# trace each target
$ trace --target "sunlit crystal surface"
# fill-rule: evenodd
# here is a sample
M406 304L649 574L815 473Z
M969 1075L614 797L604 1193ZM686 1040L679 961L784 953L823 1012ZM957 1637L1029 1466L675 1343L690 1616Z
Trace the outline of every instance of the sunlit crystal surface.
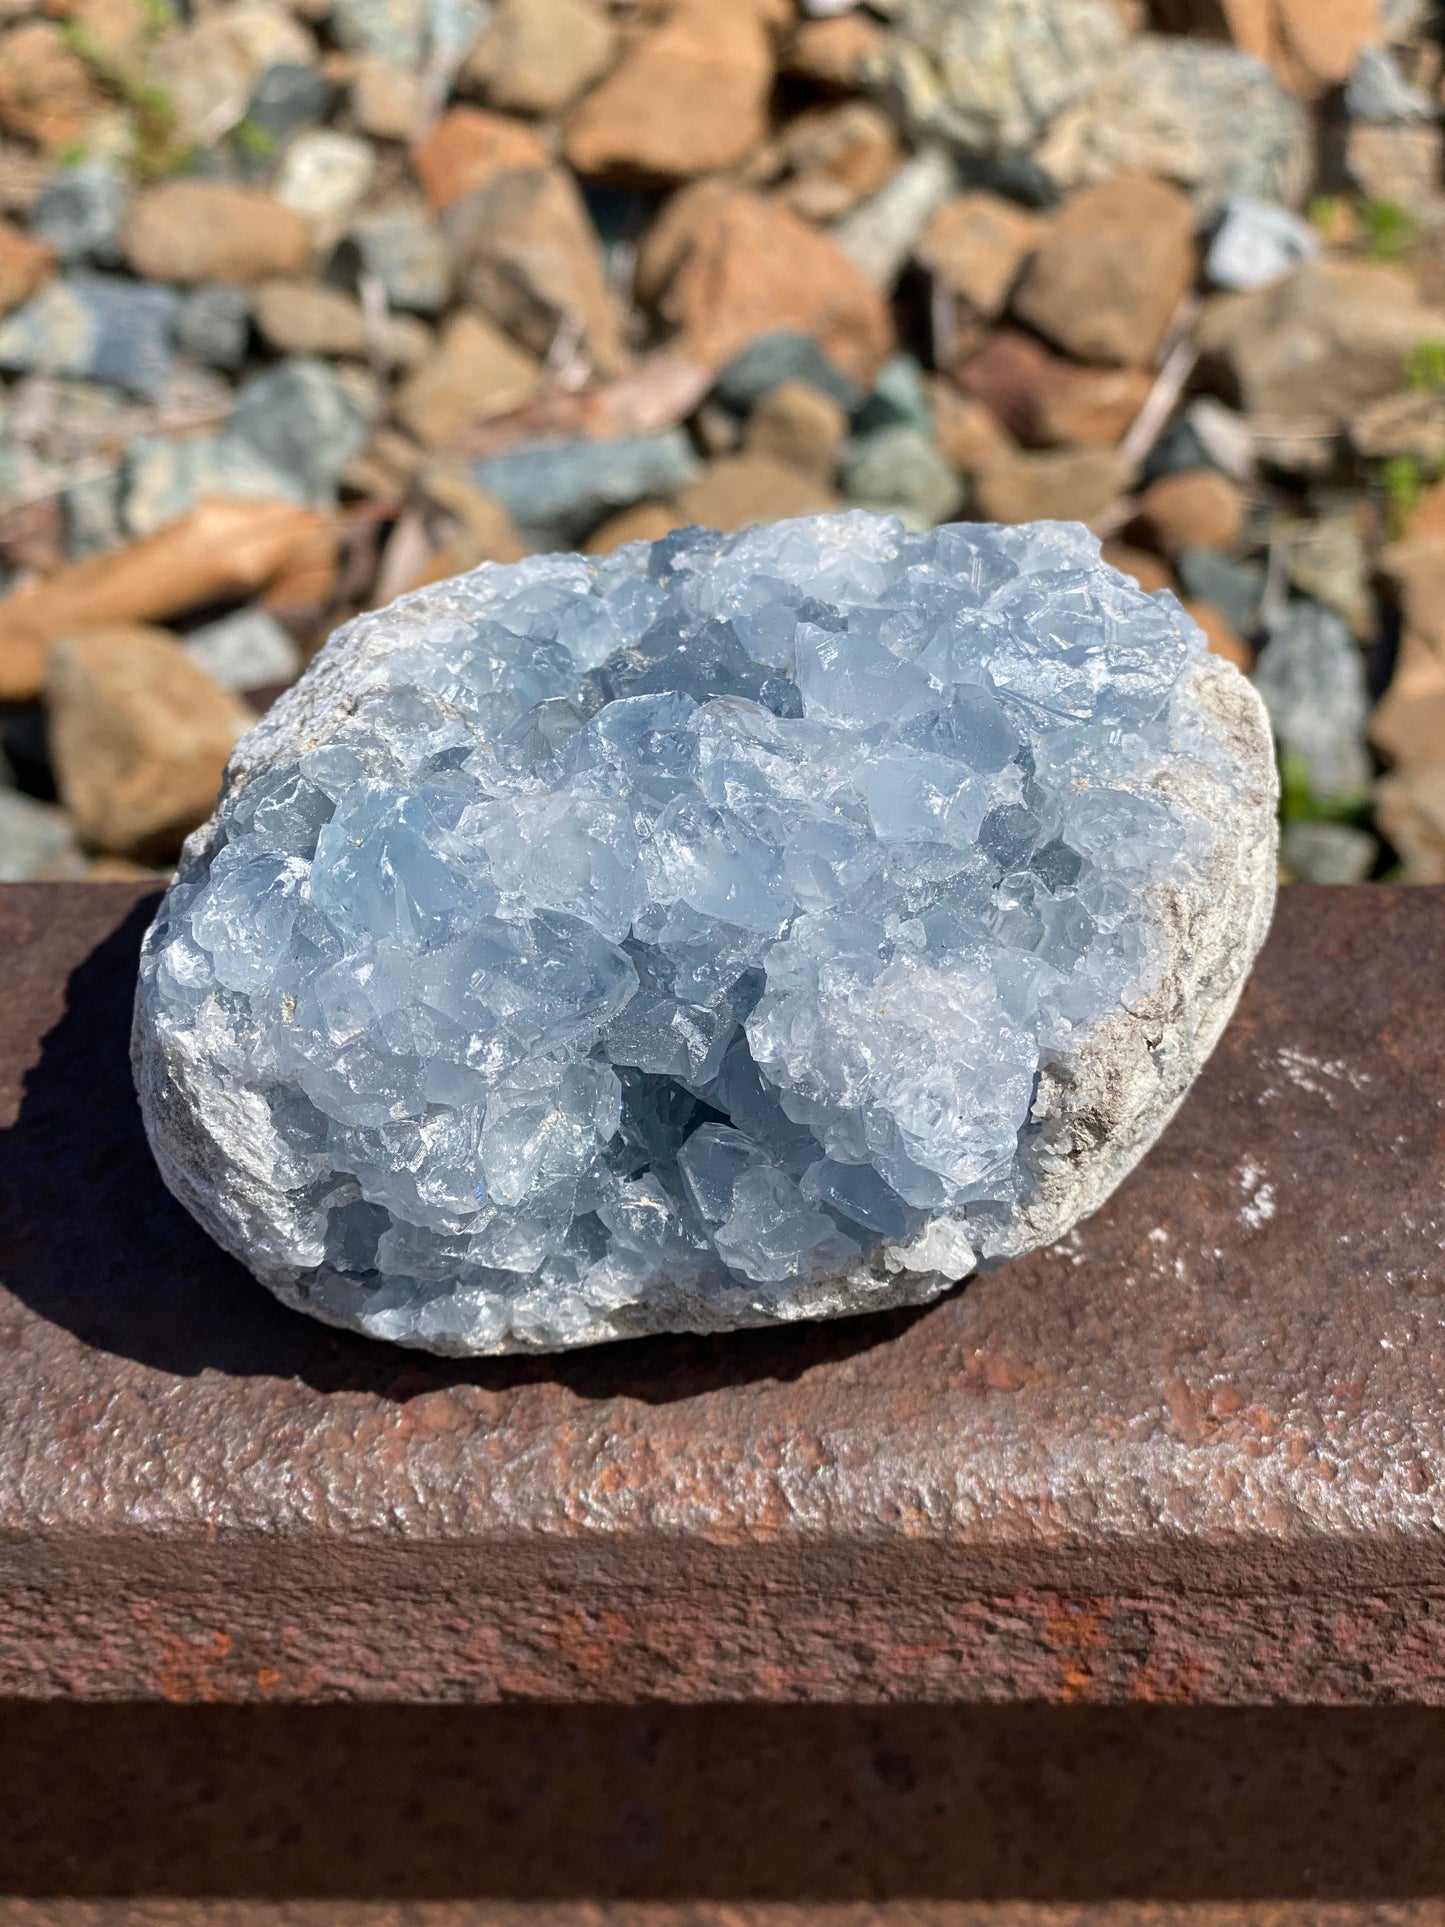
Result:
M962 1272L1000 1247L1047 1154L1047 1128L1030 1113L1040 1069L1086 1050L1090 1028L1149 990L1163 965L1148 892L1206 866L1209 831L1170 799L1169 770L1224 754L1198 726L1188 676L1205 643L1171 596L1150 598L1104 564L1082 528L952 526L913 536L892 519L854 513L722 536L694 529L605 557L539 556L425 591L386 613L390 650L367 669L321 739L231 793L211 863L173 892L144 964L162 1037L266 1119L267 1181L286 1199L270 1255L310 1275L313 1301L380 1335L480 1351L508 1338L558 1344L606 1312L684 1293L765 1311L887 1249Z

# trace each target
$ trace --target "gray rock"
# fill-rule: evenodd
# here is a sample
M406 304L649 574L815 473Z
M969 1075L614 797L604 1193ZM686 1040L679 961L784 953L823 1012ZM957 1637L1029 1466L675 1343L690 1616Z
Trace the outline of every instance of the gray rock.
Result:
M1310 127L1304 111L1261 62L1232 48L1181 38L1141 34L1123 49L1088 98L1061 116L1034 158L1061 190L1069 190L1127 173L1146 173L1173 180L1189 192L1202 219L1212 218L1232 195L1269 203L1293 203L1303 194L1311 166Z
M128 451L123 480L123 518L126 532L134 538L150 534L188 512L204 495L249 500L275 500L324 506L333 498L329 489L311 488L304 479L275 465L241 437L228 432L175 439L158 436L140 437Z
M822 391L852 417L863 405L867 398L857 383L834 366L813 337L792 330L779 330L757 337L720 369L713 393L725 406L739 413L750 413L757 402L788 380L801 380Z
M1223 217L1210 245L1206 262L1206 276L1217 287L1235 292L1269 286L1320 252L1318 238L1307 222L1284 207L1234 195L1226 202Z
M1377 123L1407 122L1434 118L1439 109L1422 91L1414 87L1405 79L1393 54L1385 47L1366 47L1361 51L1346 90L1345 105L1349 117Z
M1286 826L1281 837L1280 858L1284 867L1300 882L1330 885L1352 885L1365 881L1373 872L1380 850L1378 840L1366 830L1341 823L1300 820Z
M1187 547L1176 557L1176 572L1188 598L1208 602L1218 609L1236 633L1249 641L1261 632L1263 603L1267 582L1267 570L1261 562L1236 560L1211 550Z
M915 356L903 352L888 362L878 376L873 389L853 416L851 425L855 435L866 435L880 429L905 424L931 434L933 422L932 410L924 384L922 367Z
M440 229L420 207L398 207L355 218L334 252L327 270L327 279L359 295L363 277L374 276L384 290L389 307L413 313L432 314L439 312L447 300L449 277L448 251Z
M204 365L224 370L240 367L247 357L250 339L251 297L243 288L215 284L198 287L182 295L176 323L176 340L181 352Z
M341 473L366 444L374 422L375 406L354 383L346 382L324 362L306 357L287 360L252 378L241 391L228 425L228 434L246 443L277 471L291 478L308 499L325 498L333 490Z
M77 271L48 285L42 292L0 322L0 371L80 377L153 399L160 393L174 368L174 339L178 299L170 288Z
M492 8L482 0L335 0L330 17L333 32L344 47L353 52L376 54L414 71L429 62L446 72L458 62L486 24Z
M0 884L78 875L83 868L83 861L69 817L59 808L39 802L10 788L0 788Z
M899 100L906 121L916 134L934 133L971 152L1024 151L1034 145L1061 111L1084 96L1118 56L1125 36L1119 16L1106 0L904 0L880 60L879 80Z
M361 138L328 128L316 128L301 133L286 147L273 189L277 200L310 220L323 222L344 217L360 202L370 184L376 163L375 150Z
M300 672L303 660L293 638L274 616L262 608L243 609L195 630L183 641L184 652L222 686L242 693L268 686L290 684Z
M946 150L933 145L902 165L878 192L856 206L830 225L829 232L836 245L877 288L892 290L936 209L958 190L958 171Z
M840 452L839 479L842 492L849 502L883 513L897 513L910 528L921 529L946 520L958 512L964 498L964 487L927 432L911 424L899 423L847 441Z
M1366 796L1372 768L1365 737L1370 706L1363 661L1345 623L1336 615L1307 602L1293 604L1260 653L1252 680L1266 705L1285 760L1296 759L1313 797L1330 802L1352 802Z
M333 86L317 66L293 62L278 62L267 67L258 77L249 102L246 118L250 125L278 145L301 129L317 125L325 118L334 93Z
M121 470L117 470L72 483L61 496L61 507L65 525L67 554L74 560L117 547L124 538L121 511Z
M65 264L87 262L103 268L118 265L122 258L121 238L130 198L129 184L116 168L105 160L88 160L55 174L42 190L28 215L31 234L51 246Z
M538 442L473 463L470 473L479 486L502 503L524 535L536 545L572 546L612 511L652 497L669 497L697 475L700 465L684 430L676 428L657 434L605 441L565 440Z

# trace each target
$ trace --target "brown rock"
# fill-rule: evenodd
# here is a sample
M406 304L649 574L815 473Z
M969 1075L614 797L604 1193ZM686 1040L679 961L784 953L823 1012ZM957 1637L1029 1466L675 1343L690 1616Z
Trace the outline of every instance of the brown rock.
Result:
M1102 544L1102 557L1106 563L1133 579L1145 592L1152 595L1167 589L1177 592L1178 586L1171 568L1157 556L1123 542L1113 541Z
M1183 605L1188 613L1203 631L1211 651L1234 664L1243 673L1250 674L1254 666L1255 652L1249 644L1239 637L1222 613L1212 603L1188 598Z
M769 150L766 169L758 178L787 177L779 190L780 198L804 218L819 223L833 220L882 187L903 163L904 155L891 121L881 109L865 101L852 101L802 114L789 123Z
M340 478L343 489L377 501L393 502L404 496L425 458L423 450L409 437L396 428L384 424L373 433L368 445L347 465Z
M854 92L863 86L870 64L882 50L886 29L860 8L845 14L801 21L785 46L781 66L786 74L838 91Z
M1387 396L1364 407L1349 425L1350 440L1357 454L1371 460L1406 454L1428 465L1445 460L1445 393L1432 389Z
M847 419L839 404L807 382L791 380L781 384L757 403L749 420L744 440L746 454L764 457L831 487L835 474L839 449L847 433Z
M637 541L653 542L686 524L686 519L673 503L650 501L633 505L608 518L588 539L584 546L584 553L598 555L609 554L618 548Z
M1442 154L1445 150L1445 136L1437 123L1375 124L1359 121L1351 124L1346 142L1345 169L1366 200L1393 202L1408 209L1424 210L1439 200L1442 183Z
M683 523L730 531L756 524L825 512L838 506L835 494L816 480L765 456L746 452L712 461L697 478L678 493L677 504Z
M122 68L132 65L143 50L154 28L153 17L143 0L76 0L68 15L84 37L86 45L93 48L113 67Z
M107 624L160 620L223 601L247 599L289 583L294 595L303 584L317 601L323 599L335 577L336 530L328 518L288 503L210 499L152 536L66 566L45 581L22 586L0 601L0 700L25 701L39 695L43 683L46 646L56 638Z
M1197 272L1193 211L1185 195L1166 183L1135 176L1123 176L1076 194L1049 224L1014 296L1014 312L1053 342L1083 359L1130 366L1148 365Z
M963 395L949 380L934 376L927 385L933 416L934 438L946 462L962 474L972 476L1018 452L1015 443L989 408L971 396Z
M549 156L534 130L524 122L473 107L459 106L448 109L412 151L412 165L434 211L450 208L506 171L544 166Z
M1154 386L1147 369L1091 367L1053 359L1036 397L1036 439L1043 446L1114 447L1121 442L1141 412Z
M144 78L154 100L166 102L167 135L180 149L212 147L243 120L258 69L250 50L228 31L229 9L219 9L175 25L151 48Z
M933 215L916 251L919 262L979 317L992 320L1002 313L1024 265L1036 247L1047 225L1041 218L997 194L981 191L962 194L944 203Z
M397 392L393 410L398 421L424 444L437 450L460 447L474 422L522 405L536 389L540 371L538 361L499 330L488 317L464 310L452 316L433 350Z
M775 329L792 328L813 335L837 366L867 388L894 349L893 324L886 300L827 237L779 204L720 182L703 182L674 195L644 239L637 266L638 296L681 332L699 358L721 363L755 337Z
M1406 877L1412 884L1445 884L1445 759L1392 772L1381 780L1376 789L1376 818L1379 829L1403 860Z
M1362 49L1384 39L1379 0L1273 0L1271 63L1282 82L1304 99L1317 99L1350 77Z
M56 264L54 253L47 245L33 238L8 221L0 220L0 314L6 313L29 298L53 276Z
M1132 425L1154 386L1147 370L1105 368L1070 362L1052 354L1033 337L1011 329L1000 329L958 369L958 383L969 394L985 404L1016 438L1028 446L1117 446Z
M621 313L605 275L596 235L575 182L562 168L529 168L502 174L458 207L451 223L456 287L462 298L485 311L518 341L541 357L551 353L565 331L573 352L604 378L619 374L627 363Z
M1169 557L1189 546L1225 552L1235 546L1244 531L1245 505L1242 489L1227 477L1209 468L1169 474L1151 483L1138 500L1130 534Z
M504 0L470 51L459 76L463 90L477 92L498 109L524 115L550 115L561 111L606 71L616 53L617 29L593 0Z
M1433 576L1436 554L1445 535L1445 482L1436 482L1425 488L1404 517L1400 546L1408 550L1416 545L1429 544L1430 572ZM1422 546L1418 552L1423 556L1426 551Z
M33 142L53 154L84 137L88 128L107 105L105 96L97 89L83 60L67 46L61 29L51 21L26 21L0 38L0 130Z
M1042 519L1091 522L1111 506L1129 485L1130 468L1111 451L1087 450L1074 452L1017 455L986 470L976 481L977 506L984 520L1015 524Z
M427 116L426 90L423 78L380 55L367 55L357 59L350 79L350 107L358 132L380 139L414 141L422 132Z
M125 258L134 272L144 278L187 283L214 281L243 284L270 278L302 274L310 252L310 231L304 218L259 190L213 181L185 179L161 183L140 192L132 204L125 234Z
M1155 0L1155 16L1163 30L1229 39L1243 51L1270 63L1283 83L1305 99L1315 100L1349 77L1362 48L1384 38L1378 0Z
M1418 633L1407 627L1402 638L1397 663L1389 687L1372 714L1368 732L1371 743L1390 764L1409 769L1433 763L1445 763L1445 656Z
M715 371L710 365L662 350L642 357L628 372L615 380L591 384L579 390L545 389L532 400L493 418L469 433L462 445L467 452L480 457L546 437L610 439L655 433L691 417L703 420L699 407L713 384Z
M1406 631L1427 643L1445 662L1445 543L1439 529L1392 543L1377 558L1380 571L1396 586L1403 612Z
M1407 359L1422 340L1445 338L1445 313L1421 305L1407 276L1389 266L1357 261L1321 260L1307 263L1272 288L1216 298L1207 305L1194 332L1200 352L1222 364L1237 385L1247 413L1277 423L1320 421L1326 428L1345 426L1366 404L1402 389Z
M380 360L387 367L411 368L425 357L431 344L430 330L411 316L388 316L374 337L360 305L342 291L316 282L278 280L263 282L254 293L254 311L257 324L269 345L284 354L347 356Z
M676 180L734 166L761 144L767 134L767 105L774 74L773 48L762 10L744 0L682 0L663 22L634 41L613 73L588 95L574 113L565 131L564 150L570 164L583 175L614 175Z
M164 631L128 624L88 630L59 639L50 649L46 674L48 728L57 786L83 840L94 849L137 858L169 856L211 810L232 748L255 719L252 711L203 672Z

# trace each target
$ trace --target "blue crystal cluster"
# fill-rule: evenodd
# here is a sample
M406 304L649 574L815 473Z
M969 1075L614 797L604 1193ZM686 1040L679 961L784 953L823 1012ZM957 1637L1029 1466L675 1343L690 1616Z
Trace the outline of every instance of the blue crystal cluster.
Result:
M823 1279L928 1249L929 1228L947 1222L959 1273L1000 1247L1048 1147L1031 1107L1041 1065L1068 1061L1094 1024L1149 990L1161 963L1147 892L1208 861L1208 829L1171 803L1161 770L1213 755L1181 693L1205 643L1172 596L1149 597L1102 562L1082 528L953 526L909 535L896 520L854 512L723 536L695 528L603 558L543 555L424 591L386 612L387 638L314 741L230 790L205 862L173 890L144 962L166 1047L206 1055L237 1104L262 1109L279 1211L269 1261L290 1266L317 1308L380 1335L457 1351L556 1343L638 1305L715 1302L721 1316L786 1315Z

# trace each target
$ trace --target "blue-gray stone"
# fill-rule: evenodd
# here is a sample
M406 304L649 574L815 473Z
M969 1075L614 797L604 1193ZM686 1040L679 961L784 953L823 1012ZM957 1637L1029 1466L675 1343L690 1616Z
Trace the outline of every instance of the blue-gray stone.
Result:
M326 363L310 358L293 358L257 375L242 387L228 424L228 434L246 443L278 472L291 478L307 496L324 499L335 487L342 472L369 440L375 411L365 398Z
M1308 223L1285 207L1234 195L1226 202L1222 218L1211 242L1206 259L1206 275L1215 287L1232 291L1248 291L1273 284L1319 253L1319 239Z
M245 362L250 344L251 298L245 289L222 284L203 285L183 294L177 318L176 339L180 351L199 363L222 369L236 369Z
M1202 548L1188 547L1176 556L1175 569L1185 593L1190 599L1208 602L1218 609L1238 636L1252 640L1260 633L1268 572L1263 562L1239 560Z
M277 145L302 128L319 125L325 118L334 92L333 86L317 66L302 63L278 62L265 68L256 81L248 106L246 118L251 127Z
M956 515L965 497L961 479L944 458L928 431L900 422L848 440L839 453L839 485L848 501L883 512L897 512L911 528L925 528Z
M669 496L697 475L699 462L683 429L673 429L656 434L608 440L561 440L537 442L473 463L472 474L479 486L502 502L523 534L536 544L570 545L589 533L608 513L647 498Z
M301 655L292 636L270 612L260 607L243 609L193 630L183 642L183 651L221 686L243 692L292 683L302 667Z
M1407 82L1392 52L1387 47L1371 46L1362 49L1346 89L1345 106L1350 118L1379 123L1395 123L1433 119L1440 109L1424 92Z
M717 399L735 412L748 414L758 402L786 381L799 380L814 386L832 399L851 417L867 400L862 388L829 360L813 337L796 331L778 330L756 338L720 369L713 389Z
M69 484L60 498L65 528L66 552L73 559L107 551L119 545L125 539L121 511L121 471L117 469L105 474L91 476Z
M79 874L84 867L71 822L62 810L5 787L0 787L0 883L62 878Z
M143 436L130 445L124 466L122 511L126 532L134 538L150 534L190 511L203 496L326 505L333 499L330 489L313 489L305 478L276 466L246 440L230 432L182 437Z
M1370 832L1352 825L1329 821L1296 820L1286 826L1281 836L1280 857L1282 864L1298 881L1326 885L1349 885L1363 882L1372 874L1380 855L1380 844Z
M1298 760L1312 796L1334 804L1361 801L1369 791L1372 768L1365 735L1370 703L1362 655L1342 618L1310 602L1292 604L1259 654L1253 681L1265 704L1284 756Z
M480 32L492 11L485 0L334 0L330 18L331 29L344 47L353 52L379 55L405 68L416 70L430 58L444 73L456 64Z
M662 1329L712 1330L925 1301L974 1268L1058 1237L1108 1193L1162 1127L1223 1025L1269 918L1276 866L1274 757L1259 701L1169 597L1150 598L1103 562L1081 527L949 527L920 536L861 512L721 535L694 528L602 558L545 555L435 585L347 626L236 752L216 818L194 839L145 947L134 1040L141 1104L163 1176L205 1225L283 1298L333 1322L445 1353L551 1349Z
M173 370L177 296L169 288L90 273L75 272L55 281L0 323L0 371L78 377L119 388L146 398L158 397Z
M914 355L903 353L892 358L880 373L873 389L853 415L851 426L855 435L866 435L883 428L906 425L931 434L934 415L924 384L922 367Z
M118 265L122 257L122 234L131 192L123 175L111 163L95 158L61 170L47 182L30 211L28 223L31 233L51 246L66 264L85 262L104 268Z
M438 313L448 300L449 264L445 242L438 225L421 208L399 207L355 219L328 263L327 279L359 295L364 276L374 276L380 284L391 308L422 314Z

